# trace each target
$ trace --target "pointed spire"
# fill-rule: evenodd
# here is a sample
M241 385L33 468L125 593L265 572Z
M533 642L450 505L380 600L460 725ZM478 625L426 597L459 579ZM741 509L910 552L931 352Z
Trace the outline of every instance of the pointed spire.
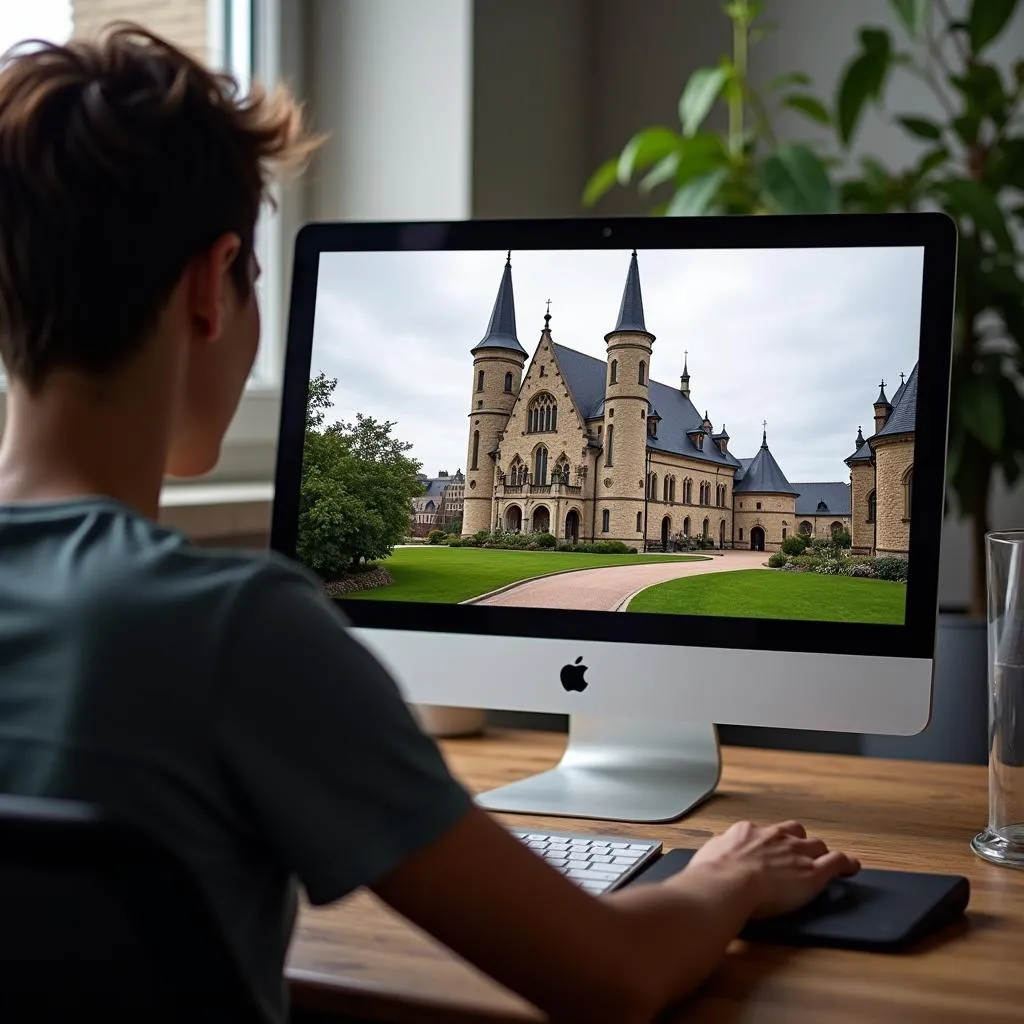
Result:
M688 356L688 352L684 350L684 365L683 372L680 379L680 390L683 397L689 399L690 393L690 377L687 364Z
M487 330L483 339L474 347L473 351L483 348L501 348L526 354L518 340L517 335L511 265L511 255L509 251Z
M890 404L885 393L885 384L884 379L881 382L879 395L875 402L875 406L886 406Z
M551 305L551 300L550 298L546 300L546 312L544 318L544 326L543 330L546 332L550 332L550 325L551 315L550 311Z
M865 442L862 432L862 427L858 426L856 441L856 448L859 449Z
M617 322L612 334L623 332L637 332L649 335L645 323L636 249L632 253L619 311Z
M688 369L688 350L684 350L684 365L683 372L682 376L686 378L690 377L689 376Z
M766 420L762 421L763 428L762 443L761 448L767 450L768 447L766 437Z

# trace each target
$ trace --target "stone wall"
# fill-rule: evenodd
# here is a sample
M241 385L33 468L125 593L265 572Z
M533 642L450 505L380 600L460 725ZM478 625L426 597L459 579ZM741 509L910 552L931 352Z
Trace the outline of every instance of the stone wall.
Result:
M778 551L782 542L782 531L785 527L787 537L796 532L795 495L763 494L751 492L744 492L734 497L733 527L733 548L751 549L751 530L758 526L765 531L765 551Z
M484 349L476 354L473 361L465 486L463 501L463 523L462 536L471 536L479 531L492 529L492 508L495 480L495 461L489 453L498 446L519 390L525 356L521 353L499 349ZM512 374L511 392L505 392L505 379L507 372ZM479 375L483 372L483 389L478 391Z
M815 515L811 516L797 516L792 533L800 532L800 525L806 522L812 526L810 536L814 539L829 539L832 534L832 527L833 523L839 523L843 530L852 534L852 516L828 515Z
M853 553L870 554L874 552L875 538L875 524L868 521L868 498L875 485L875 468L869 463L855 463L851 469L852 493L852 524L851 535Z
M207 44L207 0L72 0L73 30L75 36L88 37L97 35L112 22L120 20L134 21L153 31L205 61L209 59Z
M884 438L873 442L876 466L877 520L876 549L877 555L907 555L909 548L910 520L908 514L904 478L906 471L912 467L914 458L914 444L912 435L889 440Z

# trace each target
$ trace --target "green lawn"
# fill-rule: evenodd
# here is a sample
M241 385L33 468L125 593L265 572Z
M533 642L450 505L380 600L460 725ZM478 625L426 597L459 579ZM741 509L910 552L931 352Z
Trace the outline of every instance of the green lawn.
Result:
M604 555L577 553L468 548L424 547L397 548L382 564L394 576L394 583L377 589L346 594L345 599L386 600L443 603L458 603L484 594L514 582L565 570L679 560L698 560L701 556L640 555Z
M888 581L760 569L750 569L691 577L655 585L641 592L630 603L628 611L716 616L893 624L903 624L905 617L906 586Z

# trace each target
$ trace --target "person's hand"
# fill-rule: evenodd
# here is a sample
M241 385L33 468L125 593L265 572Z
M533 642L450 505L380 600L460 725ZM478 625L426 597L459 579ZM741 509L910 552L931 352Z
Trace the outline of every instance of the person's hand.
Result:
M761 828L749 822L738 822L723 833L710 839L695 855L683 873L708 871L718 874L734 875L751 887L754 918L770 917L794 911L815 898L834 878L852 876L860 870L859 861L842 852L829 850L822 840L808 837L803 826L796 822L789 822Z

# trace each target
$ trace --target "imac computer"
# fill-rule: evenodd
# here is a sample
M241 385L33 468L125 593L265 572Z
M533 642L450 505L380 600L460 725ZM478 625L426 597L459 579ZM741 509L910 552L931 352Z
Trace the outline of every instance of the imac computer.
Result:
M363 642L386 664L412 703L569 714L569 745L558 767L479 796L489 809L634 821L674 820L714 791L720 768L716 723L896 734L918 733L929 721L948 404L956 240L953 222L941 214L308 225L297 238L271 545L315 572Z

